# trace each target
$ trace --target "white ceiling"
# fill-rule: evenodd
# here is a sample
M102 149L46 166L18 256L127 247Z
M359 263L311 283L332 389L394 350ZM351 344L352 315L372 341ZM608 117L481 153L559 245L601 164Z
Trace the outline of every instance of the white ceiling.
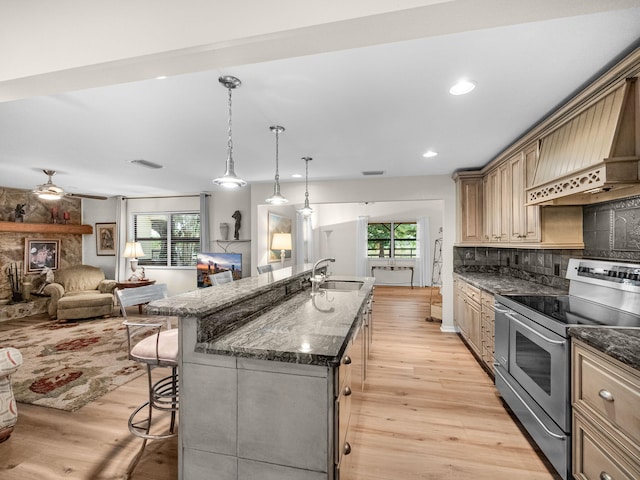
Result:
M215 190L210 180L223 174L227 140L227 91L217 82L220 75L235 75L244 83L233 94L233 133L236 173L252 183L273 181L275 163L275 137L268 128L277 123L287 129L280 137L280 171L283 195L292 173L304 173L303 156L311 156L310 181L361 178L364 170L383 170L385 177L450 174L456 169L481 167L640 40L640 7L438 36L172 76L164 80L149 80L0 103L0 186L29 189L47 180L40 168L58 170L53 182L73 193L137 196L196 192ZM478 82L476 90L465 96L449 96L448 87L462 76ZM145 159L165 166L160 170L150 170L128 163L134 159ZM439 156L426 160L421 154L428 149L438 150Z

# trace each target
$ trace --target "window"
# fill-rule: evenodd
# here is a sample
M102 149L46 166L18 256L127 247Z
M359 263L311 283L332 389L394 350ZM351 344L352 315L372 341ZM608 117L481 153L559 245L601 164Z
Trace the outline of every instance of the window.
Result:
M200 250L200 213L154 213L152 214L134 214L134 223L135 240L141 243L145 256L139 259L139 266L171 266L175 267L188 266L196 266L197 254Z
M415 258L417 251L417 224L408 222L390 222L386 223L368 223L368 258Z

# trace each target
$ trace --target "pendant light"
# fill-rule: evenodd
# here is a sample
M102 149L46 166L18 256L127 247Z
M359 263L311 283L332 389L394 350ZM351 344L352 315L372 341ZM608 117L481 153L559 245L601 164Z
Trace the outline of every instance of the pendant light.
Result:
M266 202L273 205L278 205L288 203L287 199L281 195L280 191L279 176L279 165L278 161L279 151L279 134L286 130L281 126L271 126L270 128L272 132L274 132L276 136L276 166L275 175L274 192L272 196L266 199Z
M298 211L302 214L302 215L306 217L310 215L313 211L309 205L308 180L308 163L313 159L310 157L304 157L302 158L305 162L305 198L304 207Z
M228 89L228 136L227 151L226 170L223 176L213 180L214 184L230 189L244 186L248 183L234 173L234 163L232 153L233 148L232 135L232 90L240 86L241 82L238 78L231 76L220 76L219 81L224 87Z

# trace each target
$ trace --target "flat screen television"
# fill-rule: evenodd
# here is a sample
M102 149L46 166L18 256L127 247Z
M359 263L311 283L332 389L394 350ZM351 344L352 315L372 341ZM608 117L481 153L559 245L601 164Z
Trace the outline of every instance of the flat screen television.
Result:
M203 252L197 254L197 288L203 288L212 286L209 275L231 270L234 280L240 279L242 275L242 254L236 253L207 253Z

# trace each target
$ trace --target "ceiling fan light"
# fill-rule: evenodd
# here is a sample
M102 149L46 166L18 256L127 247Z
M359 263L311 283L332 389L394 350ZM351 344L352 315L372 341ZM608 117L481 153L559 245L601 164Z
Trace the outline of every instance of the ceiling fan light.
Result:
M42 191L38 192L33 192L37 195L39 199L46 200L58 200L62 198L63 194L54 192L46 191L42 192Z

